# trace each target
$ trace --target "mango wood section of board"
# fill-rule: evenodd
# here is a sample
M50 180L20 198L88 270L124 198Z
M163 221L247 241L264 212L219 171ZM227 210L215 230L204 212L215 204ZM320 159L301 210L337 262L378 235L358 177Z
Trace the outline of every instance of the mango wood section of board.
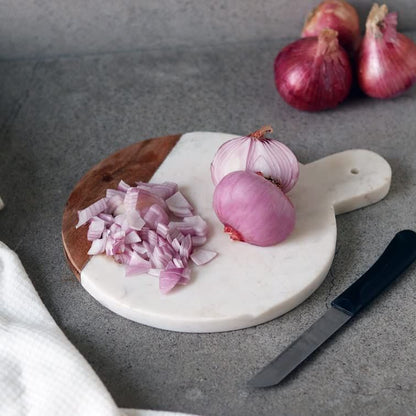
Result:
M104 196L107 188L116 188L121 179L132 185L137 181L147 182L152 176L176 144L181 136L180 134L149 139L135 143L113 154L99 163L86 173L76 185L70 195L64 209L62 224L62 237L65 255L73 273L80 279L80 272L87 262L89 257L87 253L91 244L87 239L87 227L74 228L78 221L78 212Z

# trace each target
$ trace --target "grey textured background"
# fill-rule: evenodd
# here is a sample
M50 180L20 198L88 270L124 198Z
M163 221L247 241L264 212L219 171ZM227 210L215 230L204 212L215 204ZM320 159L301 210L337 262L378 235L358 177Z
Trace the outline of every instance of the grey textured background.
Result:
M259 0L254 2L245 0L125 0L121 1L107 0L12 0L0 0L0 57L7 58L43 57L137 50L165 47L218 45L225 42L258 41L280 38L296 38L300 32L307 13L320 1L294 0ZM416 20L416 9L412 0L396 0L387 5L400 13L400 30L412 30ZM363 23L373 1L353 1Z
M327 309L331 300L371 265L395 233L403 228L416 228L416 92L415 87L394 100L380 101L367 98L356 92L335 110L318 113L304 113L285 105L275 90L272 70L274 57L282 47L297 36L307 11L317 2L264 0L258 2L228 1L197 2L185 1L26 1L0 1L0 193L7 206L0 214L0 239L17 252L44 303L62 330L92 365L119 406L182 411L204 415L414 415L416 404L416 305L416 270L414 266L365 312L276 389L250 390L245 382ZM60 234L62 212L70 191L86 171L113 151L145 138L196 130L221 131L243 135L264 124L273 124L276 138L289 145L303 164L348 148L367 148L384 156L394 169L391 191L381 203L338 217L337 251L331 271L321 287L304 303L279 319L245 330L213 334L183 334L155 329L126 320L105 309L86 293L68 269L63 255ZM400 15L400 27L416 40L416 18L412 0L393 2ZM372 2L355 2L363 19Z

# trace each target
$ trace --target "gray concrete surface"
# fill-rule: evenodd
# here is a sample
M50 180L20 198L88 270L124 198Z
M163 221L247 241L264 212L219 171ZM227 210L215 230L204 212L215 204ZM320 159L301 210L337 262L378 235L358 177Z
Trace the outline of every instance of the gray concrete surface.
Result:
M308 11L320 1L300 0L260 0L256 1L232 0L139 0L114 1L110 0L53 0L0 0L0 57L14 58L65 55L155 48L165 46L169 47L219 44L235 40L248 41L298 36ZM389 3L390 8L399 12L399 27L403 30L413 30L416 19L416 11L413 0L396 0ZM373 2L372 0L356 0L351 2L357 9L363 23Z
M272 69L275 55L287 42L295 16L287 15L287 32L282 29L268 40L252 37L234 38L226 43L208 42L175 46L154 44L152 48L126 52L118 43L109 43L110 52L104 53L95 41L91 44L97 51L71 49L71 56L45 57L36 40L22 54L36 57L16 60L13 52L0 62L0 194L7 206L0 214L0 239L16 251L46 306L60 327L98 373L119 406L177 411L206 415L414 415L416 404L416 331L415 327L416 269L415 265L386 293L277 388L256 391L245 386L248 379L301 333L328 308L330 301L370 266L396 232L404 228L416 229L416 88L393 100L377 101L355 94L335 110L318 113L300 112L287 106L275 92ZM330 273L320 288L305 302L279 319L245 330L213 334L185 334L159 330L128 321L105 309L85 292L65 264L60 235L62 210L73 186L90 167L114 151L144 138L196 130L222 131L242 135L264 124L273 124L277 138L289 145L303 164L348 148L367 148L384 156L393 167L392 191L378 204L338 217L337 251ZM60 32L58 31L54 53L59 51ZM295 9L289 2L281 2L283 8ZM18 2L6 5L13 11ZM41 39L44 31L32 35ZM412 16L409 8L402 14ZM415 31L408 34L416 39Z

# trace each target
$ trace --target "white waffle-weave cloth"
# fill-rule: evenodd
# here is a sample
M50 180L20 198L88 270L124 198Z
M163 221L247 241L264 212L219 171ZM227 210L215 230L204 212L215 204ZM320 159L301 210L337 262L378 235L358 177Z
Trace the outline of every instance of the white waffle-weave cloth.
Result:
M71 343L56 324L43 304L25 271L16 253L0 241L0 416L7 416L84 416L174 416L172 412L133 409L119 409L106 388L88 363Z

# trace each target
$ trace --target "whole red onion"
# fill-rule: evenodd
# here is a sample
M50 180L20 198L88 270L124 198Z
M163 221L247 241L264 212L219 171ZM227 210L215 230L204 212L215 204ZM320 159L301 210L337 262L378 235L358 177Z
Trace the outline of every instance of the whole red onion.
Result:
M213 203L214 210L219 219L224 225L224 231L230 234L232 239L260 246L269 246L279 243L288 237L295 225L295 209L290 201L280 188L258 174L248 171L235 171L225 176L216 187L214 192Z
M361 45L358 60L358 81L363 92L369 96L382 99L397 96L412 86L416 79L416 44L410 39L396 30L397 22L397 13L388 13L388 9L386 5L379 6L378 4L374 4L368 16L366 23L366 32Z
M329 28L337 31L339 43L352 55L355 53L359 46L361 37L359 23L359 17L356 9L345 0L323 0L307 17L301 35L303 37L318 36L323 29Z
M338 43L337 32L331 29L325 29L316 37L309 37L300 39L286 46L277 56L274 64L275 82L277 90L285 101L292 106L300 110L313 111L323 110L335 107L347 97L351 88L352 80L352 73L349 58L346 52Z

